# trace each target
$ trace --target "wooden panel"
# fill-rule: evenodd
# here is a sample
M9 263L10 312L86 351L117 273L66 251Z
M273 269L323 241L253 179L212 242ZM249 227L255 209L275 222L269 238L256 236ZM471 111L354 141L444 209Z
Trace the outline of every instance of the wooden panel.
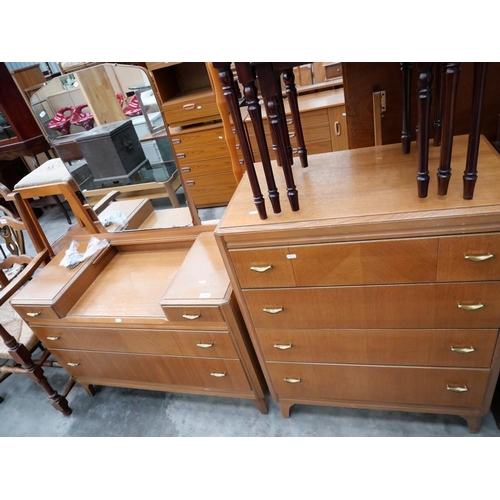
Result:
M348 149L348 137L347 122L346 115L345 106L341 106L337 107L333 107L328 110L329 112L330 125L332 137L333 151L339 151Z
M497 330L412 330L404 329L382 330L326 330L258 329L257 334L262 350L267 361L332 363L353 364L384 364L412 366L459 367L489 368L497 338Z
M199 357L230 358L237 359L238 357L229 334L225 332L203 332L176 332L175 337L184 355Z
M249 390L250 387L240 361L208 358L194 358L109 353L103 352L68 351L53 349L53 354L69 373L77 379L81 377L88 379L108 380L116 382L132 382L137 385L143 383L147 383L219 390ZM226 374L221 377L212 376L211 373ZM78 363L78 366L71 366L67 363Z
M120 352L181 355L182 351L177 343L174 332L159 330L130 329L126 328L118 329L97 328L87 327L83 328L79 327L63 328L65 327L50 326L52 327L33 327L33 330L41 341L50 349L63 349Z
M221 328L225 327L224 319L218 307L205 307L179 306L181 307L163 305L162 308L169 321L173 322L177 322L189 325L193 328L199 328L199 325L218 323Z
M290 253L287 247L281 247L277 248L270 248L250 250L235 250L230 252L230 256L234 266L241 288L261 288L295 286L295 282L292 261L286 257Z
M163 103L162 108L168 125L175 127L198 123L218 119L220 118L215 98L215 94L211 91L205 92L197 92L190 95L183 96Z
M365 402L390 403L476 408L480 408L490 371L485 369L477 370L383 367L269 363L267 367L271 375L278 397L298 399L309 399L318 398L360 403ZM447 386L467 386L467 392L458 393L447 390ZM283 381L287 377L301 380L295 384Z
M439 251L437 276L439 281L459 281L500 280L500 234L486 234L481 235L441 238L439 244ZM486 258L486 260L481 260L475 261L475 258Z
M405 283L434 282L436 278L438 239L417 239L325 245L293 246L289 247L289 254L295 254L296 258L291 260L295 274L297 286L348 285L362 284Z
M371 286L364 287L308 288L257 290L249 290L244 292L256 328L498 328L500 324L500 283L478 283L472 282L465 284L414 285ZM469 311L458 308L458 304L484 304L483 308L477 310ZM264 313L263 308L277 309L284 308L281 312L274 314Z

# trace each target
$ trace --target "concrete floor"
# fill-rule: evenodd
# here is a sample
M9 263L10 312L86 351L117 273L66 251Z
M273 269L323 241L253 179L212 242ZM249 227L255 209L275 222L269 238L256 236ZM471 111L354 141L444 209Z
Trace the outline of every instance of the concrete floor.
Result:
M83 436L87 437L108 436L166 437L183 436L202 437L206 436L219 437L324 437L328 436L361 437L407 437L411 436L448 437L472 436L491 437L500 436L491 412L484 417L479 434L470 435L465 420L456 416L299 405L292 407L290 419L283 418L276 403L268 396L269 413L263 416L250 401L230 398L190 395L108 387L96 387L96 396L90 397L77 384L67 398L74 413L66 418L52 408L44 392L25 376L13 375L0 385L0 396L5 398L0 407L0 436L55 437ZM67 230L68 225L58 207L50 207L39 219L51 243ZM68 378L61 369L49 369L45 371L56 389L61 390ZM220 217L223 209L200 210L201 220L212 220Z

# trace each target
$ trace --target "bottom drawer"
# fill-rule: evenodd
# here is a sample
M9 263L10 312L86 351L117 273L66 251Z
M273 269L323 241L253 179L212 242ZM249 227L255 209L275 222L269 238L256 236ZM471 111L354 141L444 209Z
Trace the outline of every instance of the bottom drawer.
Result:
M52 353L68 372L77 379L82 378L102 383L108 380L115 382L124 382L128 386L148 384L155 384L167 386L171 385L209 390L234 391L245 391L250 389L246 375L239 360L234 360L207 358L190 358L149 355L109 353L105 352L71 351L58 350L52 349Z
M278 397L289 399L322 399L352 402L407 404L477 408L481 406L490 371L486 369L446 369L360 366L278 363L266 363Z

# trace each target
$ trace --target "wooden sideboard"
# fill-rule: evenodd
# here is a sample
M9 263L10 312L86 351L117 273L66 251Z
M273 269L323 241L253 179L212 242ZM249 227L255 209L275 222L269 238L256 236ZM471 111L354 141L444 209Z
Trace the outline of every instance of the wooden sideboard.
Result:
M298 95L298 102L300 113L300 119L308 155L344 150L348 149L347 138L347 125L344 101L344 94L343 89L333 89L305 95ZM257 141L250 116L245 116L244 121L256 163L261 161ZM288 101L284 100L284 105L288 128L294 156L298 156L295 131ZM270 156L274 159L273 143L265 111L262 108L262 114Z
M476 194L473 200L462 199L462 180L467 148L467 136L455 137L452 160L453 172L447 196L437 196L435 176L426 199L417 198L417 154L414 147L409 155L402 155L400 144L314 155L310 156L308 169L294 168L296 185L302 201L299 212L284 211L261 221L254 209L249 181L245 175L216 229L216 238L272 396L286 418L294 404L326 405L459 415L467 420L471 432L479 431L481 419L489 410L500 367L498 335L500 324L500 158L489 142L481 137ZM439 162L439 148L430 148L430 169L436 172ZM279 192L285 193L283 177L277 174Z
M85 385L90 384L233 397L251 400L263 414L268 412L264 397L264 382L213 235L214 226L197 227L127 233L108 233L96 237L109 239L110 245L72 270L59 266L65 251L57 255L12 301L13 306L73 378ZM88 235L74 238L80 243L79 251L84 251L89 240Z

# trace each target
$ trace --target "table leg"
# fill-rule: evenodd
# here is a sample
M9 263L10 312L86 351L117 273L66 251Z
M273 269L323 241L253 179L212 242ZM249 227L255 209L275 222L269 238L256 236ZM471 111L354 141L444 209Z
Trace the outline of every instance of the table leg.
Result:
M401 136L402 142L402 150L403 154L409 154L411 149L410 113L410 106L411 98L410 94L411 90L411 83L412 63L400 63L400 68L403 75L403 103L402 126L402 132Z
M418 84L417 88L418 104L418 132L417 137L418 159L418 171L417 178L418 194L419 198L426 198L428 193L429 177L428 164L429 142L429 126L432 76L432 63L418 63Z
M469 137L466 164L466 168L463 177L463 199L472 199L478 174L477 173L477 166L480 136L480 122L485 83L486 77L487 63L482 62L474 64L474 76L471 123L470 122Z
M436 63L435 78L435 87L434 118L433 126L434 130L434 135L433 146L441 146L442 126L442 114L443 84L443 63Z
M456 98L460 68L460 63L446 63L444 70L444 92L443 115L443 125L442 144L440 154L440 162L437 174L438 180L438 195L442 196L447 194L449 182L451 175L451 159L453 142L454 120Z

